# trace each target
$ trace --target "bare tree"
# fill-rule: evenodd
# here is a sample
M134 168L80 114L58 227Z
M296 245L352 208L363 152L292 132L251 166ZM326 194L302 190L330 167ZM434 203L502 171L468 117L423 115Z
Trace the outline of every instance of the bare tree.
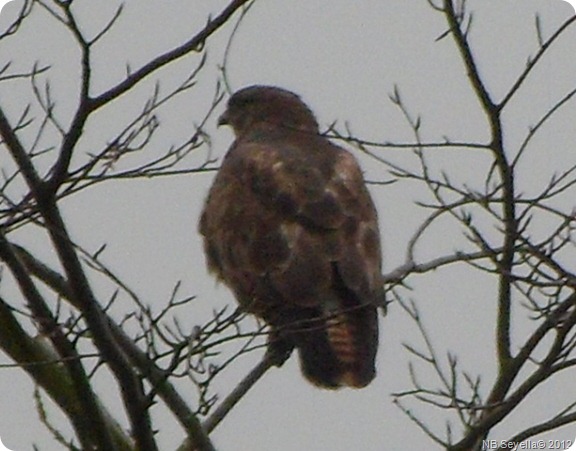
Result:
M0 45L8 46L19 33L29 33L34 20L40 18L67 32L77 51L78 84L66 94L77 99L70 118L59 116L60 99L53 97L51 67L37 62L25 71L14 70L11 61L3 63L0 78L6 93L14 83L21 90L17 107L6 102L0 109L0 133L2 137L3 178L1 188L0 258L7 270L3 277L3 283L15 282L22 298L0 299L0 346L62 410L69 420L82 449L158 449L150 416L150 407L161 399L184 430L189 449L207 450L214 449L198 418L213 404L208 388L212 379L226 366L226 362L212 366L209 362L217 347L231 340L245 337L237 324L240 313L220 311L191 333L184 332L176 323L167 324L174 310L190 301L193 297L181 295L177 284L163 311L154 312L117 276L99 259L102 249L90 253L71 237L60 206L64 200L98 184L120 179L161 177L173 174L209 171L213 162L208 151L198 162L191 158L210 145L203 126L222 97L221 89L216 85L213 99L199 115L200 120L186 139L161 153L152 152L141 158L144 150L149 148L160 125L159 112L172 101L194 89L205 64L205 45L217 31L251 3L245 0L232 1L185 42L127 73L118 83L98 93L95 88L94 61L98 56L98 46L114 29L123 12L121 5L97 31L88 33L81 24L86 18L75 1L24 1L18 16L0 39ZM81 139L93 125L93 117L136 89L140 84L180 58L195 54L193 70L170 91L163 92L158 83L152 87L139 112L125 119L119 130L108 134L102 149L81 152ZM93 390L92 380L101 370L113 374L129 422L130 434L126 433ZM25 229L45 231L42 245L58 255L59 269L48 265L24 245L19 245L10 237ZM187 376L199 390L199 401L196 408L189 407L170 380ZM98 273L118 288L109 299L98 298L88 273ZM121 299L131 301L134 310L121 319L114 318L110 311ZM245 351L255 337L251 333L228 361ZM75 449L75 445L53 428L54 435L68 448Z
M482 70L486 64L476 54L472 43L476 17L465 1L448 1L429 1L429 6L445 18L446 30L437 40L451 40L460 57L470 88L474 93L488 131L485 140L454 140L440 132L441 141L427 142L422 138L421 125L426 119L412 115L398 88L390 96L412 131L415 140L410 143L373 143L357 138L350 130L335 133L383 165L389 175L388 183L414 184L427 189L429 198L418 205L429 213L408 244L405 264L386 274L391 297L412 319L422 338L422 346L406 345L406 350L414 357L410 367L411 387L393 395L394 401L433 442L447 450L508 449L526 440L576 421L575 399L568 398L553 417L530 424L505 439L494 436L493 428L506 422L534 392L545 384L554 384L561 391L560 373L574 372L576 361L576 279L574 230L576 221L573 199L576 193L576 161L573 153L545 182L529 186L520 182L539 170L527 162L532 152L546 159L547 144L542 144L543 130L574 105L575 84L542 113L537 122L527 128L518 144L506 139L517 125L509 114L510 107L522 94L531 76L550 56L551 51L576 24L576 17L570 18L546 36L543 32L539 15L535 17L536 48L505 93L499 97L491 91ZM494 309L493 341L496 374L492 381L487 373L472 374L460 365L459 356L449 351L441 351L434 345L431 330L445 325L427 325L415 299L422 295L405 290L413 278L448 265L466 265L478 273L488 274L493 282L496 294L495 302L486 302L486 309ZM417 261L418 248L425 245L428 231L442 220L449 240L462 243L460 250L425 261ZM477 167L479 179L459 181L458 169L477 160L463 158L455 164L442 157L442 150L460 154L481 152L485 163ZM443 430L437 430L419 407L431 407L446 420ZM386 151L410 150L411 156L399 162L386 156ZM568 448L570 443L557 441L548 446ZM523 337L513 333L513 327L527 331Z
M24 0L18 16L0 37L0 51L34 26L34 20L49 20L53 28L66 32L77 64L77 83L64 92L56 90L57 68L38 59L27 67L6 58L0 65L0 168L0 253L2 285L9 288L0 299L0 349L39 386L36 401L41 420L66 449L158 449L151 406L163 404L183 430L181 449L214 450L209 435L275 361L269 354L221 400L212 383L241 355L264 346L266 329L236 310L224 307L192 326L177 320L184 308L192 309L194 296L183 292L179 281L159 312L155 310L102 258L106 246L92 251L74 238L63 212L66 201L106 183L211 172L216 168L206 127L225 92L215 81L212 98L194 110L196 125L183 140L159 151L157 137L165 124L161 119L175 101L195 95L207 69L206 49L216 33L247 12L254 1L231 1L182 44L132 68L118 82L99 90L96 72L100 43L112 36L125 11L121 5L97 30L87 26L83 10L75 1ZM437 39L451 42L460 55L463 73L475 95L488 131L484 141L448 138L429 142L422 132L423 119L417 117L396 88L389 98L403 116L414 137L410 142L369 142L349 130L332 127L325 133L354 147L381 165L385 190L389 183L426 190L426 199L416 206L427 214L407 245L405 263L384 274L392 308L402 308L421 334L423 347L405 344L412 357L410 388L392 395L394 401L439 447L449 450L483 450L497 425L505 423L541 385L555 383L558 375L574 371L576 334L574 251L576 164L572 158L542 185L528 190L518 185L525 172L534 169L523 162L542 145L537 138L574 100L576 88L568 91L543 113L517 146L505 140L510 122L504 118L534 72L576 21L574 17L546 36L537 16L535 22L536 50L505 94L497 97L488 86L470 38L475 24L465 1L428 2L445 21L447 30ZM417 301L421 294L408 290L413 279L459 265L490 278L495 285L496 299L485 307L494 309L493 339L496 375L473 374L462 367L458 356L438 349ZM447 223L459 237L460 250L422 259L418 251L437 222ZM576 421L576 400L567 399L556 415L517 431L508 440L519 442ZM101 148L85 148L82 140L99 126L96 118L125 101L132 101L130 113L108 130L99 128ZM95 381L102 373L112 375L126 415L113 413L95 390ZM440 152L458 153L460 165L470 151L484 156L478 180L459 180L458 167ZM44 408L45 394L62 410L74 431L74 440L54 426ZM184 57L192 69L168 88L169 69ZM436 430L424 413L430 405L445 419L445 430ZM181 381L196 389L197 397L191 404L179 391ZM63 96L74 100L70 115L62 112ZM94 279L112 288L107 295L96 289ZM511 329L520 323L526 332L520 339ZM42 259L51 252L57 257L53 262ZM129 432L121 425L127 420Z

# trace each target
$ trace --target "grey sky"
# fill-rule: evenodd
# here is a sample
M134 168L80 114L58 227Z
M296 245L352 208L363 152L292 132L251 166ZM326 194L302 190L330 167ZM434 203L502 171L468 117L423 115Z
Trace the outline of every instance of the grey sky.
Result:
M348 123L356 135L372 141L413 142L411 132L398 109L388 99L396 84L413 116L421 115L423 141L441 141L445 135L456 141L486 141L487 129L451 37L435 41L446 29L445 21L424 1L271 0L257 2L243 22L233 42L227 63L227 76L234 90L250 84L273 84L298 92L316 114L322 126ZM280 369L271 369L213 434L218 450L338 451L361 449L366 451L435 449L428 438L393 404L389 393L410 389L404 343L421 344L421 337L399 307L393 304L387 317L382 319L377 379L364 390L321 391L309 385L300 375L295 356ZM105 260L153 306L160 310L176 281L182 280L183 291L198 296L193 313L180 311L179 322L191 328L204 320L213 307L234 302L231 293L207 275L196 225L201 206L213 174L204 174L105 184L63 202L73 236L92 252L106 242ZM464 267L452 267L411 280L414 298L443 359L447 350L457 354L464 369L482 375L487 387L494 374L493 352L494 280ZM122 80L128 62L133 69L187 39L228 2L213 0L129 0L121 20L98 46L95 61L94 94ZM574 12L567 3L549 0L502 1L470 0L468 8L475 11L470 39L482 73L496 99L506 92L537 47L533 15L539 12L545 39ZM518 145L531 125L576 84L576 28L572 26L523 88L507 114L507 139L511 147ZM37 14L33 31L4 49L0 43L0 66L11 58L21 71L37 60L54 65L51 79L57 114L66 125L74 104L65 99L67 91L76 84L76 51L48 14ZM9 449L30 450L34 442L44 451L61 449L39 423L31 402L32 384L17 369L0 369L0 436ZM429 193L406 184L370 186L380 213L386 272L403 263L407 243L425 215L413 202L429 199ZM190 124L199 121L211 99L223 53L232 28L230 23L209 43L207 69L200 75L199 86L162 110L157 146L166 148L190 135ZM572 102L543 132L527 158L519 179L520 189L528 192L556 171L576 162L574 149L576 111ZM105 114L97 115L80 146L85 153L103 145L122 120L149 93L157 79L167 91L199 62L193 54L160 71L138 87L138 95L122 99ZM504 428L496 428L494 438L505 439L518 428L555 412L563 399L576 399L574 381L535 393ZM434 166L445 168L457 181L480 184L488 158L472 150L442 150L435 155ZM466 247L465 239L441 225L432 228L415 255L422 261ZM98 31L120 2L76 0L86 30ZM182 441L182 433L166 413L157 409L161 449L172 449ZM258 353L240 359L218 383L223 395L255 364ZM212 122L214 155L221 159L233 138L230 130L216 130ZM387 180L385 167L358 153L368 180ZM14 235L52 262L37 234L24 231ZM22 103L17 90L8 91L0 85L0 97L14 115ZM385 150L384 157L402 164L411 165L410 150ZM430 424L441 428L445 417L413 404ZM101 380L98 389L112 405L117 404L111 381ZM550 438L568 439L576 437L576 425L551 433ZM14 294L13 287L0 283L0 295ZM104 299L112 293L94 280ZM11 164L1 152L0 167ZM514 332L523 335L525 324L518 324ZM60 416L52 409L59 425Z

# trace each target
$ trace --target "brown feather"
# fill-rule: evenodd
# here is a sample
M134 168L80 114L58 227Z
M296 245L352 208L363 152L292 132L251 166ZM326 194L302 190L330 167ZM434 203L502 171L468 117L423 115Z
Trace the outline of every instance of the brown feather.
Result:
M243 308L261 317L271 326L273 339L282 340L298 349L305 377L320 386L330 388L342 386L363 387L375 376L374 364L378 342L377 307L382 301L381 258L377 214L364 182L360 168L352 155L319 135L316 119L306 105L294 94L278 88L257 86L244 89L233 95L221 120L234 128L236 139L226 156L208 195L200 222L200 232L204 237L205 251L209 268L232 289Z

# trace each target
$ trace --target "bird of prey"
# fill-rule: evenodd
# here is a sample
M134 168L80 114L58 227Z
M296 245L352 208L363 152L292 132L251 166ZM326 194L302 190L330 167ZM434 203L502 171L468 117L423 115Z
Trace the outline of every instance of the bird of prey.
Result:
M278 87L266 86L251 86L234 93L218 123L231 126L236 138L226 155L206 199L199 225L209 269L232 290L242 308L264 320L270 326L269 347L288 350L297 349L303 373L308 380L322 388L364 387L375 378L375 360L378 344L377 307L384 303L381 269L381 252L377 213L356 160L350 153L321 135L314 114L296 94Z

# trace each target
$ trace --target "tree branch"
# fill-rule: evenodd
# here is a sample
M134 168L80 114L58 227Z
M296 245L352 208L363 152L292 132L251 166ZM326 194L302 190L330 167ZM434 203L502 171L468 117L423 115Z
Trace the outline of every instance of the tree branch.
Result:
M28 274L25 267L17 257L0 228L0 257L10 269L28 303L28 305L40 327L41 333L50 339L64 363L68 371L78 398L82 403L85 414L71 418L80 441L85 449L91 449L95 446L99 449L112 449L112 440L96 402L96 398L91 388L87 377L78 355L72 345L61 331L59 326Z
M499 108L493 102L483 82L465 34L461 29L459 20L451 0L445 0L445 15L456 44L466 68L467 74L473 88L487 117L491 131L491 147L502 182L503 204L504 239L502 256L499 263L499 290L498 301L497 336L496 343L500 368L500 372L504 373L511 359L510 339L511 292L513 259L517 232L517 225L515 207L515 194L513 170L507 160L504 150ZM497 384L497 388L493 393L492 403L496 402L504 396L509 387L505 384Z
M16 362L50 397L62 410L74 425L75 419L84 417L86 413L84 406L85 401L79 398L69 373L63 364L63 359L40 339L30 337L15 318L10 306L0 297L0 348ZM133 451L133 445L132 441L104 407L96 400L101 414L106 425L105 429L111 433L115 449L122 451Z
M169 375L152 361L117 324L106 316L110 328L118 344L126 354L130 361L139 371L142 376L148 379L157 393L187 432L190 443L194 443L194 448L199 451L214 451L215 449L194 413L168 380ZM80 309L70 290L68 282L63 276L40 261L22 247L14 246L28 271L73 305Z
M116 86L94 98L90 102L90 110L93 111L97 109L126 92L146 77L161 67L187 54L201 49L206 40L223 25L227 22L230 17L239 9L254 0L233 0L228 5L218 16L208 22L204 29L203 29L187 42L173 50L159 56L142 67Z
M542 57L551 46L562 34L569 26L576 22L576 16L573 16L561 25L545 43L543 43L536 55L536 56L529 61L524 70L516 80L516 81L505 96L498 105L498 110L503 110L507 104L517 92L533 69L534 69Z

